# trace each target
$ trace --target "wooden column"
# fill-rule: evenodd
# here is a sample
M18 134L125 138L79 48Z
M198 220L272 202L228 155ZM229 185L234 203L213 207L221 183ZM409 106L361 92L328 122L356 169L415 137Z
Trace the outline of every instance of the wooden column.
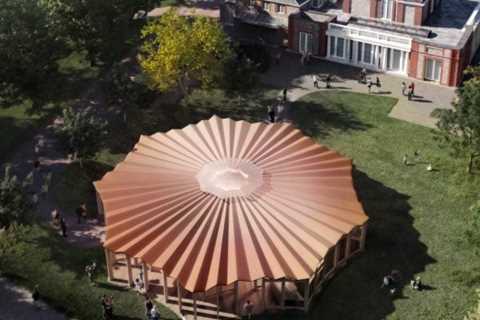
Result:
M360 246L360 250L362 250L362 252L365 248L366 237L367 229L367 224L365 224L361 227L361 231Z
M196 320L197 318L197 302L196 295L197 294L193 293L193 303L194 319Z
M147 292L149 288L148 272L148 268L145 262L142 263L143 275L144 279L143 280L145 288L145 292Z
M262 297L264 309L265 310L267 309L266 298L266 279L264 278L262 278Z
M347 236L346 241L345 258L346 259L348 259L350 257L351 251L350 253L351 249L351 235L350 232Z
M217 311L217 319L219 319L220 307L220 299L221 291L221 287L219 284L216 289L216 295Z
M338 263L340 247L340 242L341 241L337 242L334 250L334 254L333 269L335 269L337 267Z
M177 292L178 300L178 304L180 313L182 313L182 294L181 287L179 281L180 280L176 280Z
M111 281L113 280L113 263L111 255L109 249L105 248L105 256L106 260L107 272L108 280Z
M168 301L168 279L166 275L166 274L162 268L163 279L164 288L164 292L165 302L167 305Z
M131 263L131 258L127 255L125 253L127 265L128 281L129 288L133 286L133 279Z
M239 283L237 280L234 284L234 313L238 314L238 308L239 302L238 304L239 292Z
M307 278L306 282L306 286L304 292L304 309L306 313L308 310L309 301L310 291L310 282Z
M281 288L281 309L284 309L285 307L285 278L282 279Z

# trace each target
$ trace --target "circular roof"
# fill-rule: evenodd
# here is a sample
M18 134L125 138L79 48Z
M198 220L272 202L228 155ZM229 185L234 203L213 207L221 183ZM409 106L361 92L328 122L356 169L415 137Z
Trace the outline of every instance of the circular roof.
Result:
M141 137L134 149L125 159L95 184L103 206L106 220L106 239L104 246L116 252L122 252L141 259L154 267L161 268L170 276L178 279L184 288L193 292L204 291L219 285L225 285L238 280L250 281L264 277L273 278L308 279L327 252L345 234L349 233L353 228L366 222L367 218L353 188L350 160L315 142L288 123L265 124L223 119L215 116L210 119L176 130Z

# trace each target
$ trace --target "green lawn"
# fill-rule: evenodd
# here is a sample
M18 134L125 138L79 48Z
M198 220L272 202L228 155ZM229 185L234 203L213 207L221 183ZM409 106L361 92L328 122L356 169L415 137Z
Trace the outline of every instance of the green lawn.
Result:
M38 128L43 125L56 114L59 114L62 107L73 102L82 93L85 88L98 74L98 69L90 66L84 59L85 53L75 51L66 57L58 61L59 69L57 74L53 75L42 84L36 97L19 97L18 101L11 105L0 105L0 161L8 160L15 148L19 146L22 142L32 138Z
M394 99L371 95L329 91L309 95L292 105L290 114L297 126L320 142L354 159L355 168L354 175L356 188L370 220L366 252L355 259L332 280L323 293L315 298L311 306L311 319L409 319L461 319L474 304L474 289L480 286L480 260L463 240L469 207L479 195L480 176L466 176L464 160L448 156L448 150L438 148L430 129L389 118L388 113L395 103ZM130 113L128 124L112 124L111 137L96 158L82 169L77 166L71 166L53 189L58 198L65 197L60 204L69 210L84 198L94 202L91 182L120 161L137 140L140 133L149 134L183 126L215 114L254 121L265 118L265 105L275 98L277 90L266 89L244 97L227 95L220 91L196 91L179 105L163 105ZM36 226L18 246L21 250L11 254L7 266L9 273L24 277L30 286L36 282L52 288L48 295L54 305L64 305L66 297L76 303L67 303L69 312L82 315L81 319L96 319L99 309L87 308L84 315L79 307L95 304L103 290L111 290L120 303L118 309L125 317L137 317L141 308L137 297L125 292L103 287L108 285L101 279L102 286L94 289L87 285L83 273L83 267L92 257L103 263L102 250L81 250L66 246L61 240ZM420 275L429 289L421 292L413 292L406 286L395 299L381 288L382 277L393 269L403 272L405 284L413 275ZM412 154L417 149L421 156L413 166L404 166L401 161L404 153ZM258 319L300 319L298 315L264 316ZM428 172L425 167L431 162L437 171ZM53 287L59 287L62 291L54 292Z
M345 92L339 93L333 91L308 95L292 106L292 117L300 128L323 143L352 158L356 168L354 174L357 191L370 218L366 253L357 258L334 279L323 293L312 304L313 319L445 319L461 319L475 302L474 289L480 286L480 260L462 239L469 208L480 190L480 177L468 177L464 172L465 162L461 159L449 157L447 150L439 149L433 138L432 131L426 128L389 118L387 114L395 103L394 99ZM415 292L406 287L393 300L386 291L380 288L382 277L393 269L401 270L406 283L413 275L420 275L424 283L432 288L421 292ZM413 166L404 166L401 161L404 153L412 154L415 150L419 150L421 157ZM428 172L425 167L431 162L438 171Z

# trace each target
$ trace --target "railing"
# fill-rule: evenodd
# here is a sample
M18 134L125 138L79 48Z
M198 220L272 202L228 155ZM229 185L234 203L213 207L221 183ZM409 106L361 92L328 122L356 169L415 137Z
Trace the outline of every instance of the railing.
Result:
M371 30L367 30L362 28L350 26L340 25L341 24L329 23L329 30L334 32L344 34L345 36L355 38L360 37L364 39L380 42L400 45L411 47L411 38L402 36L389 34L384 32L379 32Z

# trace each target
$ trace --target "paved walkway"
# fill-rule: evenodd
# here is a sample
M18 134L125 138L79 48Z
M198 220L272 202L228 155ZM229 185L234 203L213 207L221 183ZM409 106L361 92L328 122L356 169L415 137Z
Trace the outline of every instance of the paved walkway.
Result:
M287 53L282 56L280 64L272 66L268 72L262 76L262 82L267 85L281 88L288 87L288 101L295 101L305 95L319 90L327 90L324 82L320 82L321 89L313 88L312 74L317 74L323 80L327 74L335 75L332 84L333 89L357 92L368 93L367 85L358 83L359 68L344 65L316 59L306 66L300 65L300 57L295 54ZM436 120L429 115L435 108L451 108L451 103L455 96L455 89L415 80L415 97L413 101L408 101L407 97L401 94L401 84L403 80L408 84L413 80L406 78L373 72L369 72L367 77L375 81L377 76L381 79L382 89L376 93L376 87L372 88L372 94L377 94L399 98L398 102L391 111L390 116L398 119L433 128L435 127Z
M17 286L4 278L0 278L0 320L24 320L28 319L43 320L66 320L67 318L63 315L50 308L40 300L39 306L34 306L30 291L22 287Z

